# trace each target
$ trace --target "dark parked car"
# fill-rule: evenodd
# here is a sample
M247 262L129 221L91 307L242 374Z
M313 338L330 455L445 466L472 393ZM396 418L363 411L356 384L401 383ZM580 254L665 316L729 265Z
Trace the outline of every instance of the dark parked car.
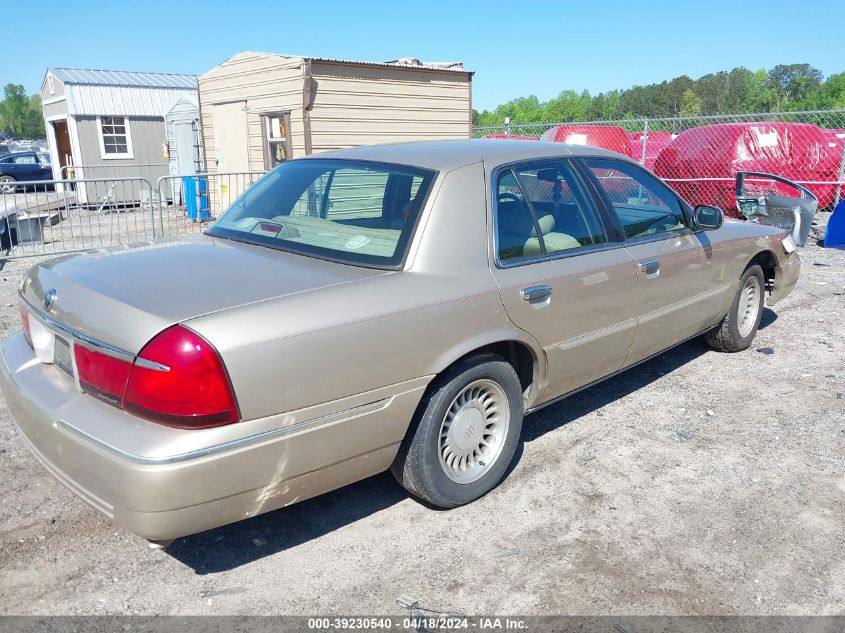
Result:
M17 182L52 180L54 176L48 154L30 151L28 152L17 152L0 157L0 193L14 193L18 188Z

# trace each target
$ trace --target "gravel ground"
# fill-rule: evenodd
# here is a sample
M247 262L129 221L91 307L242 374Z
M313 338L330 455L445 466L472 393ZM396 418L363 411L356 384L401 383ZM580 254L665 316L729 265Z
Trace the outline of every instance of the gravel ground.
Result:
M17 436L4 405L0 413L0 614L404 614L395 598L406 593L432 608L468 613L561 614L845 614L845 252L811 245L801 250L804 266L799 287L773 310L767 310L753 349L737 354L715 353L696 340L527 418L515 466L503 484L481 501L453 511L435 511L408 497L387 473L295 506L177 541L167 550L150 550L144 541L116 527L61 486L30 455ZM29 262L10 262L0 274L0 334L18 329L15 285Z

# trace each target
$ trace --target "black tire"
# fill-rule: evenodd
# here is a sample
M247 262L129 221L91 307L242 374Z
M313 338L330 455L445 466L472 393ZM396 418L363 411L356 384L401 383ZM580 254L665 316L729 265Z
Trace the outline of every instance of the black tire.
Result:
M492 490L500 481L509 467L519 441L524 413L522 389L518 378L512 366L499 356L492 354L482 354L460 361L435 379L418 406L414 419L390 469L398 482L412 494L438 507L452 508L472 502ZM446 472L447 467L441 461L441 427L452 404L468 386L484 381L497 385L507 398L509 421L498 455L477 480L467 483L456 483Z
M765 280L762 268L755 264L749 266L740 278L738 288L729 310L719 325L705 335L706 341L711 348L726 352L738 352L747 349L751 344L756 334L762 317L765 294ZM741 332L740 325L747 310L752 307L747 301L740 305L746 284L752 284L756 281L757 291L753 301L756 302L756 315L751 323L751 329L744 334Z

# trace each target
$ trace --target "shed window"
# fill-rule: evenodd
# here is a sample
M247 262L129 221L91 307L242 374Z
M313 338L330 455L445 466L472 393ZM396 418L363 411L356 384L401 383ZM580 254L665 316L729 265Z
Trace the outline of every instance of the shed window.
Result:
M264 115L266 145L265 155L267 168L271 169L289 159L289 131L290 119L288 113L281 113Z
M133 154L131 137L128 120L124 117L108 116L99 117L99 122L101 149L102 159L116 158L133 158Z

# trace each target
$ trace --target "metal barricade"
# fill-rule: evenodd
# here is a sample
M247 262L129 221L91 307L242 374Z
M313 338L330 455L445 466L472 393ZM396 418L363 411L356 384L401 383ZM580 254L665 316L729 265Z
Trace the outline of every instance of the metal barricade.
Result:
M155 191L159 204L159 216L158 233L165 236L178 235L201 231L218 218L229 206L239 196L267 172L251 171L249 172L215 173L205 173L181 176L175 175L161 177L157 180Z
M13 186L0 191L0 261L29 257L56 255L78 251L146 241L157 236L158 207L153 186L143 177L113 178L18 182Z

